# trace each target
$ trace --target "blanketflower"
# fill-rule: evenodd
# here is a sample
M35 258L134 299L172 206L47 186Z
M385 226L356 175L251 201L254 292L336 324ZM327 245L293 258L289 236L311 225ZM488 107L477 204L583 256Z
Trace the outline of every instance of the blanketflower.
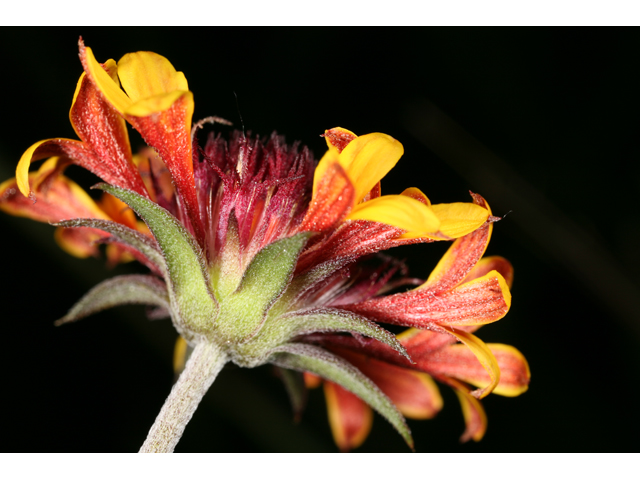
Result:
M37 142L21 156L15 178L0 184L0 208L10 213L57 224L57 241L73 255L96 255L96 243L107 243L107 253L112 263L133 257L151 269L149 275L125 275L106 280L88 292L57 324L67 323L116 305L138 303L154 306L153 317L170 317L182 339L179 350L191 353L140 451L145 452L172 451L206 391L227 361L248 368L270 363L279 367L291 393L301 385L301 372L310 372L351 391L387 419L412 448L413 442L404 418L393 402L357 365L356 355L370 354L370 343L362 341L362 349L344 342L350 337L371 339L385 355L384 360L411 366L409 348L376 322L390 323L441 332L451 344L460 339L464 351L456 365L476 363L488 371L490 383L481 390L484 395L498 386L498 365L488 348L468 330L502 317L511 305L508 284L497 270L457 286L460 268L452 275L446 267L419 289L386 297L379 294L415 282L406 278L390 281L390 273L367 270L365 260L393 246L456 239L463 243L475 231L489 231L494 220L482 198L474 195L474 202L433 205L421 191L412 187L397 195L381 195L380 181L404 154L400 142L381 132L360 136L339 127L325 131L328 151L315 168L307 148L287 145L276 133L264 139L235 131L228 140L211 132L202 148L198 141L197 129L216 120L213 116L192 126L193 98L184 75L176 71L166 58L151 52L137 52L100 64L80 39L80 58L84 71L79 79L69 117L80 140L55 138ZM95 186L104 193L97 203L62 173L71 163L86 168L106 182ZM132 155L125 121L135 128L151 148ZM425 368L437 378L473 382L472 369L461 367L467 378ZM37 171L29 172L31 162L48 158Z

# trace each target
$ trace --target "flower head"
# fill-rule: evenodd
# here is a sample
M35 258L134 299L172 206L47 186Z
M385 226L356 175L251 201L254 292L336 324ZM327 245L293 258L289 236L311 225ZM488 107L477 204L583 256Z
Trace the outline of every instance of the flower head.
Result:
M73 321L105 308L130 302L153 305L155 317L168 316L182 337L179 351L192 353L147 439L142 451L172 450L198 403L226 361L248 368L270 363L279 367L289 386L300 385L298 372L309 372L351 392L390 421L409 444L413 445L408 427L394 402L405 412L405 404L374 371L363 366L362 358L403 369L434 391L424 371L464 391L464 385L488 374L488 383L472 394L479 398L499 387L500 360L470 331L505 315L510 305L509 287L498 266L491 271L475 266L485 250L494 220L483 197L473 194L473 203L433 204L418 188L409 188L398 195L382 195L380 181L404 154L398 140L379 132L361 136L340 127L323 133L329 149L316 166L307 148L289 144L279 135L262 138L235 131L229 138L211 133L202 145L196 131L211 119L192 125L193 98L184 75L159 54L139 52L100 64L80 39L80 58L84 69L74 96L69 118L80 140L54 138L37 142L21 156L15 178L0 185L0 209L58 225L57 241L73 255L96 254L96 242L108 243L107 252L112 263L133 257L151 269L150 275L126 275L107 280L89 291L57 324ZM397 262L386 260L381 268L371 269L365 261L394 246L457 239L428 280L414 290L386 296L394 288L415 284ZM84 167L102 178L103 197L96 203L62 173L72 163ZM136 129L151 148L132 155L125 121ZM431 353L438 351L460 368L460 375L435 365ZM397 338L378 324L387 323L417 328ZM28 172L31 162L48 158L36 172ZM432 397L431 411L437 411L438 400Z

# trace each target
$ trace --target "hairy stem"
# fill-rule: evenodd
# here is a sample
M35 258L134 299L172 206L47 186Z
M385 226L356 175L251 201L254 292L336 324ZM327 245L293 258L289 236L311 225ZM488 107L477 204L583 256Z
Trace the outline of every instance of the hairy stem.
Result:
M218 346L204 342L196 346L183 371L171 391L140 450L140 453L172 453L181 437L185 428L203 397L228 359Z

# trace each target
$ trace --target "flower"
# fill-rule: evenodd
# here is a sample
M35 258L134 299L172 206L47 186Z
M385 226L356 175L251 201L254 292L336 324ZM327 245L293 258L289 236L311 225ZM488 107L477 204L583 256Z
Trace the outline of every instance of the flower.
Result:
M466 425L461 441L480 440L486 431L487 417L479 400L492 392L507 396L516 396L526 391L530 380L529 366L523 355L513 347L501 344L485 344L472 333L483 325L497 320L506 314L511 302L510 289L513 278L513 268L506 259L496 256L482 258L490 239L493 225L489 222L473 232L455 241L426 281L412 291L372 298L340 307L379 321L420 328L410 328L397 336L411 360L403 357L379 342L336 335L309 335L306 340L320 345L348 360L372 380L394 403L406 418L430 419L442 408L442 399L432 377L454 388L461 404ZM357 447L366 439L372 423L372 409L357 397L333 382L325 381L324 388L333 436L341 450L346 451ZM318 386L318 378L308 375L304 378L309 387ZM489 207L481 196L473 195L477 204ZM480 387L472 392L468 384Z
M53 138L32 144L19 161L15 178L0 185L0 209L57 225L59 243L71 253L81 256L96 254L96 242L108 244L107 251L111 263L133 257L151 269L149 275L125 275L106 280L89 291L57 324L72 322L105 308L134 302L153 306L152 317L170 317L181 338L178 361L191 353L140 451L173 451L198 404L227 361L249 368L269 363L279 367L286 385L295 394L303 372L310 372L351 391L387 419L412 448L413 441L403 417L389 397L349 361L354 354L343 345L321 346L349 334L387 346L389 355L409 358L407 347L376 322L435 329L452 342L460 339L490 372L492 381L483 391L488 392L498 386L495 362L488 361L484 344L464 329L502 317L509 308L510 294L505 280L496 271L456 287L451 280L462 272L430 278L423 287L393 296L404 307L396 313L380 294L392 288L414 283L398 264L380 278L381 270L368 271L365 261L394 246L465 238L477 231L489 231L495 219L478 195L471 203L432 204L420 190L411 187L398 195L381 195L380 181L404 154L402 144L382 132L359 136L341 127L325 131L328 151L315 167L310 151L297 144L289 146L275 133L264 139L235 131L229 138L211 133L201 147L197 132L205 124L221 120L211 117L192 125L193 98L184 75L165 58L152 52L137 52L100 64L80 38L80 58L84 71L78 83L69 115L79 140ZM62 173L71 163L86 168L106 182L95 187L104 193L97 203ZM132 155L125 121L132 125L151 148ZM447 307L438 318L423 313L433 307L433 297ZM492 298L480 307L469 307L468 301L478 298ZM31 162L48 158L36 172L29 172ZM399 272L401 279L391 281L392 274Z

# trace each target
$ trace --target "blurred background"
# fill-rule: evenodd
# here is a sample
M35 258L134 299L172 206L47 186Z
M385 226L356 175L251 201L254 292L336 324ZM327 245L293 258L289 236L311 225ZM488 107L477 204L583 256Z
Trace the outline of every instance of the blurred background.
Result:
M55 137L76 138L67 115L81 70L76 45L80 34L101 62L136 50L151 50L166 56L187 78L196 103L194 120L216 114L263 136L274 130L306 145L319 157L324 151L323 130L339 125L362 135L379 130L403 142L405 155L383 182L384 193L398 193L410 186L420 187L435 203L469 201L468 190L482 194L502 221L496 224L487 254L505 255L515 266L512 309L504 319L479 331L482 340L514 345L526 355L533 373L529 391L515 399L492 395L483 401L490 423L482 442L458 443L464 426L457 398L443 386L444 410L432 421L409 421L418 452L569 451L638 451L640 350L639 221L637 198L640 180L637 53L640 43L638 29L430 29L176 29L114 28L4 29L0 30L0 58L4 73L3 128L0 137L0 181L10 178L23 151L38 140ZM53 325L90 287L115 274L145 271L132 263L108 271L102 259L77 260L57 248L52 227L1 213L3 336L4 391L0 401L5 412L3 452L137 451L172 385L172 349L177 335L169 321L147 321L142 307L121 307L57 329ZM268 366L249 371L228 365L217 380L188 426L177 451L335 452L321 390L312 391L301 423L295 424L284 388ZM428 243L388 252L406 260L414 276L426 278L448 245ZM358 451L409 451L392 427L376 415L371 436ZM87 188L98 179L72 166L67 174ZM142 147L141 139L132 135L132 148Z

